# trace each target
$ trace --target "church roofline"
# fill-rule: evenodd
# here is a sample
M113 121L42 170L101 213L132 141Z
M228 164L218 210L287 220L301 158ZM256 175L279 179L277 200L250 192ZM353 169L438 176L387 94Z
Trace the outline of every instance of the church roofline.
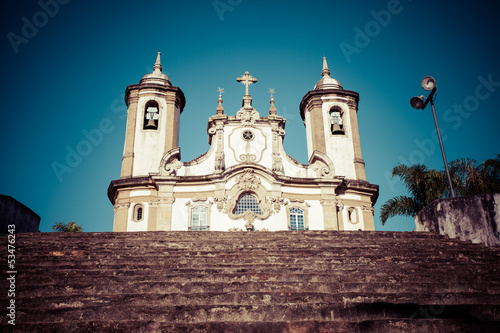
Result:
M312 90L307 93L303 98L301 102L299 107L302 120L305 120L305 111L307 104L311 98L313 98L319 96L324 96L332 94L333 95L346 96L350 96L354 97L356 102L360 101L359 100L359 93L353 91L341 89L327 89L325 90Z

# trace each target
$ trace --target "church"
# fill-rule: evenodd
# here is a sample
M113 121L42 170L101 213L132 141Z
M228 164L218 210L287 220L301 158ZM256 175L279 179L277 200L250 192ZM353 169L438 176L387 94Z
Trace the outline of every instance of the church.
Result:
M272 88L269 111L257 110L252 106L250 86L258 81L247 72L235 79L245 86L241 108L234 114L226 114L222 105L223 89L219 89L218 106L215 113L208 119L207 132L210 147L207 152L190 161L182 161L179 143L179 124L186 101L181 88L172 85L170 79L163 72L159 52L152 72L144 76L139 83L127 86L125 97L127 109L126 133L120 178L111 182L107 194L114 207L114 231L239 231L328 230L374 230L373 207L378 197L378 186L367 182L362 157L357 117L359 94L343 88L337 79L332 78L325 57L320 79L312 90L307 92L300 103L300 112L304 125L309 160L307 164L301 164L286 153L283 146L286 120L276 112Z

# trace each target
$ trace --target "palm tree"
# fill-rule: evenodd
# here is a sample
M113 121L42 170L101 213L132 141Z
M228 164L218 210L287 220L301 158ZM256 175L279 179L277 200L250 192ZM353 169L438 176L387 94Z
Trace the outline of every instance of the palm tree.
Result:
M435 200L445 198L450 196L450 192L445 172L429 169L424 165L419 164L410 166L400 164L393 169L392 176L399 176L409 191L410 196L399 196L389 199L381 208L380 217L383 225L389 217L399 215L413 217L426 206ZM470 159L458 159L450 163L450 173L455 191L457 196L473 195L500 192L500 154L494 159L489 159L479 165L476 160Z
M458 159L450 163L450 170L453 176L454 186L457 190L457 196L472 195L490 193L496 193L500 192L500 154L494 159L489 159L478 165L477 161L473 159Z
M444 173L431 169L430 171L425 165L419 164L408 166L401 164L393 168L392 177L396 176L400 177L408 189L410 196L399 196L389 199L381 208L380 218L384 225L388 218L396 215L400 215L413 217L418 212L431 202L437 199L443 198L447 193Z
M73 221L66 224L62 222L56 222L52 227L53 230L57 232L82 232L83 230L82 226L80 225L75 225L77 224Z

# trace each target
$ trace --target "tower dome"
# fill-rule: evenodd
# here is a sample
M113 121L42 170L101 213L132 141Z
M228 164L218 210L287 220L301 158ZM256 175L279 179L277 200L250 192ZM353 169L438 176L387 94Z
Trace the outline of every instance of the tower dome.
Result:
M326 57L323 57L323 63L322 78L315 84L314 90L338 89L343 89L343 88L340 83L340 82L335 79L330 77L330 71L327 64Z
M154 65L154 70L151 74L147 74L141 79L140 84L145 84L149 83L158 84L169 86L171 86L171 83L169 79L166 75L162 73L162 67L160 59L161 52L158 52L156 61Z

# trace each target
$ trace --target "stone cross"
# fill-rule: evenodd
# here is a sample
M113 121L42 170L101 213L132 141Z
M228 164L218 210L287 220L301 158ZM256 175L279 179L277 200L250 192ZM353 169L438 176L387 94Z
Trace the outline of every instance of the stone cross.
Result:
M236 81L241 82L246 86L245 95L249 95L249 93L248 86L253 83L257 83L257 79L250 76L248 70L242 77L238 77Z

